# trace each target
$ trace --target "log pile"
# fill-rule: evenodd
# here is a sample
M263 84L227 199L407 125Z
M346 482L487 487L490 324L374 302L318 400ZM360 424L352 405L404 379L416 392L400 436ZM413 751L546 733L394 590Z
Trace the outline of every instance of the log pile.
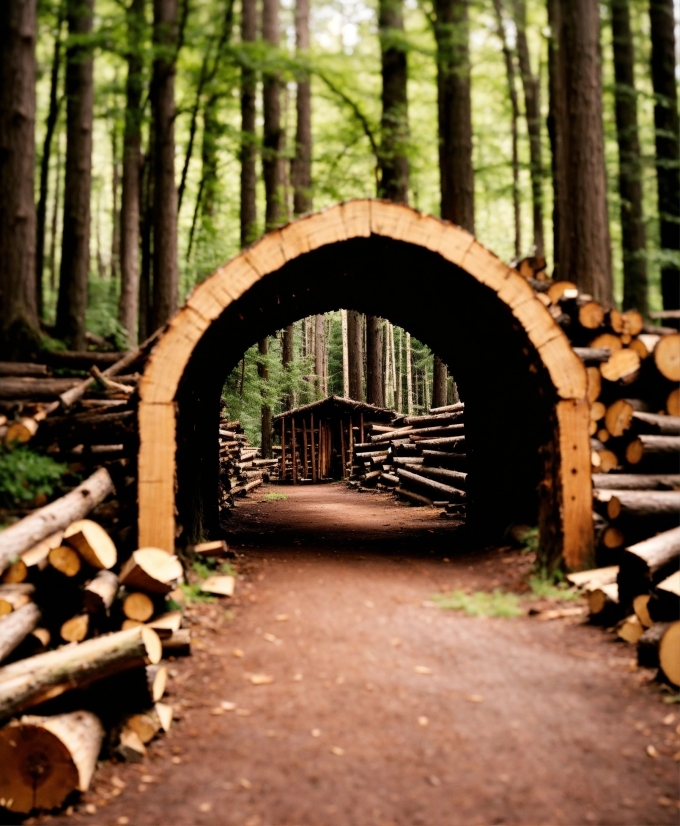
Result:
M120 558L118 546L100 524L89 518L96 507L115 492L109 471L101 467L78 488L0 532L0 806L17 813L59 807L74 790L87 791L101 750L120 759L142 760L148 742L171 725L173 709L162 701L168 674L161 658L190 652L190 630L183 626L183 569L177 557L155 548L136 549L127 559Z
M416 505L437 506L443 508L443 514L464 522L466 514L466 483L467 477L464 426L464 403L430 409L428 414L420 416L397 416L387 425L373 425L369 428L367 441L354 444L352 483L362 487L393 491L395 495Z
M233 507L235 497L243 497L264 483L278 479L280 463L278 459L262 459L260 448L250 445L239 421L231 421L221 416L219 431L219 454L220 476L218 497L221 516Z

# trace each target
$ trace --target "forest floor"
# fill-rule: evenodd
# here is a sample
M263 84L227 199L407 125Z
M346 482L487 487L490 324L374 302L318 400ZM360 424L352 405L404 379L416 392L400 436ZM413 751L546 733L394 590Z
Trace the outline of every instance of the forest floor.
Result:
M361 494L333 484L313 487L269 487L239 503L233 514L231 543L241 575L234 600L192 605L189 614L194 632L193 656L172 663L168 698L179 718L167 736L152 744L144 764L101 764L90 792L65 815L33 818L29 822L192 826L200 824L227 826L484 826L488 824L636 824L678 823L678 753L680 708L663 702L665 694L647 672L633 669L634 649L576 617L544 622L532 615L509 619L468 616L434 606L432 595L453 589L517 589L531 566L525 554L507 549L465 550L450 522L425 509L408 507L381 495ZM253 685L252 675L266 675L272 681ZM547 606L528 596L524 605Z

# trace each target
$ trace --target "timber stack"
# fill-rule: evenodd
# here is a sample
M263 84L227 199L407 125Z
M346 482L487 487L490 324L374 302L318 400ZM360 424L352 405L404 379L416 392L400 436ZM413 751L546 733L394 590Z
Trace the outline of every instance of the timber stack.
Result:
M599 568L569 575L568 579L586 594L592 620L614 629L619 638L638 647L639 666L657 668L663 679L675 687L680 686L680 532L678 525L680 505L680 334L676 329L648 324L637 310L622 312L604 307L567 281L551 282L531 258L517 266L564 331L587 369L590 410L594 514Z
M431 408L425 416L397 416L388 424L370 425L367 441L354 444L353 482L364 488L372 487L381 490L391 490L396 495L416 505L437 506L443 509L442 514L464 523L466 515L466 490L467 474L464 425L464 403L458 403L444 407Z
M218 497L221 516L235 506L234 497L243 497L264 483L278 479L280 463L278 459L262 459L260 448L251 445L239 421L230 421L222 415L219 427L219 454L220 476Z
M90 517L100 504L116 494L108 469L102 467L75 489L0 532L0 806L17 813L58 808L73 791L87 791L101 753L124 760L142 761L148 742L170 728L174 709L163 701L168 673L162 659L190 653L190 630L183 615L184 593L179 587L185 576L178 557L155 548L140 548L125 557L104 528ZM218 594L232 594L234 581L232 576L217 576L203 582L202 590ZM194 557L224 557L226 544L212 542L193 548ZM43 770L37 780L33 768L39 764Z

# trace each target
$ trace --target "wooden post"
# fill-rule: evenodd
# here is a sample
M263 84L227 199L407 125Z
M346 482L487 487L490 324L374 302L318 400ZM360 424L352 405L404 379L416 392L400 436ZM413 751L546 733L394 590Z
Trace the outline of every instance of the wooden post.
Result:
M312 479L315 484L318 478L317 473L317 468L315 458L315 451L314 428L314 419L313 412L310 412L310 430L311 458Z
M281 422L281 468L280 473L281 481L285 481L285 417L282 417Z
M350 475L353 465L353 417L350 412L349 419L349 469Z
M303 478L307 479L308 475L308 465L307 454L308 448L307 427L306 418L303 416L302 425L303 448L302 452Z
M293 484L297 484L297 461L296 428L295 416L291 416L291 426L292 424L291 440L292 473L292 478Z
M342 479L344 480L346 477L346 456L345 443L344 428L344 424L342 415L339 420L340 437L341 447L342 473Z
M364 443L365 440L364 435L364 420L363 411L361 411L360 414L360 443Z

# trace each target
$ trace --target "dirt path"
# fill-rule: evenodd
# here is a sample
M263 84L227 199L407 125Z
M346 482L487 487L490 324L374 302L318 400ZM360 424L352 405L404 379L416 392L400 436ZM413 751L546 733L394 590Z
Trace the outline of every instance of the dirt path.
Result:
M578 619L543 622L531 617L508 620L473 618L431 607L430 597L439 590L515 586L528 565L523 556L507 551L457 552L451 524L429 512L333 486L268 489L287 494L286 501L262 501L261 495L239 505L233 520L233 542L244 577L233 604L200 605L190 609L196 637L193 657L172 664L168 701L178 706L180 719L167 737L155 743L142 766L103 764L94 787L72 815L54 819L61 823L252 826L467 826L493 824L677 824L678 713L671 726L662 722L672 710L647 674L630 670L634 650ZM252 674L267 674L273 682L253 686ZM235 704L235 711L221 711L222 701ZM656 747L657 758L646 756L647 745Z

